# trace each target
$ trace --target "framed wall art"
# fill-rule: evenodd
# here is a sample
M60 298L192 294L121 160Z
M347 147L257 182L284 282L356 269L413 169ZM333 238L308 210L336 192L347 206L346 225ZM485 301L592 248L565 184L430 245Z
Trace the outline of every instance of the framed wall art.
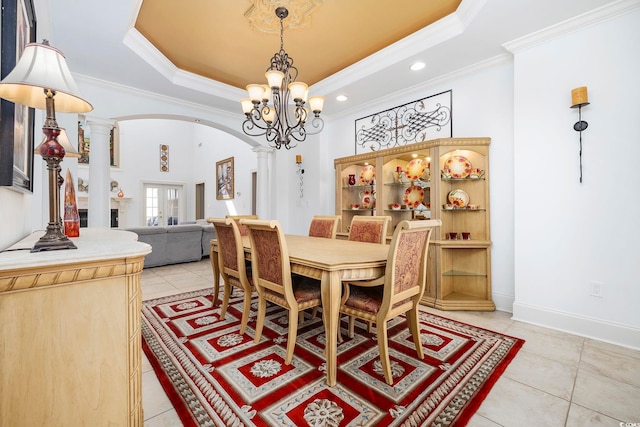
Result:
M234 158L232 157L227 159L216 162L216 181L217 185L216 190L216 196L217 200L234 199Z
M401 146L431 139L452 137L452 91L449 90L355 120L355 153L358 154Z
M23 191L33 191L34 132L34 120L35 112L33 108L11 102L3 99L0 103L0 185ZM2 13L0 35L0 79L4 79L14 68L24 50L25 45L35 41L36 31L36 23L35 12L32 0L1 0Z
M85 115L78 115L78 150L80 157L78 160L79 165L89 165L90 161L90 153L91 139L89 126L87 125ZM119 124L116 122L110 132L109 145L110 167L119 168Z

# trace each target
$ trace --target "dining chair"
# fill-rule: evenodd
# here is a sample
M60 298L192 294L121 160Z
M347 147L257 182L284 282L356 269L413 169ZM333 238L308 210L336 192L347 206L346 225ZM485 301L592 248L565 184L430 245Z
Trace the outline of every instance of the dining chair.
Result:
M218 260L220 271L224 284L223 301L220 318L225 319L232 287L236 287L244 292L244 300L240 330L240 334L244 334L249 317L252 295L255 289L250 269L245 260L244 248L238 224L231 218L213 218L208 220L214 225L217 234L218 250Z
M316 237L329 238L333 239L336 238L339 223L341 219L341 216L332 216L314 215L311 221L308 235L311 237Z
M240 220L245 219L255 219L255 220L259 219L258 215L226 215L225 218L230 218L234 220L238 226L241 236L247 236L248 232L245 226L241 224L240 225Z
M359 282L343 282L343 294L340 305L340 312L349 316L349 337L354 338L354 318L376 323L378 346L385 379L390 386L393 382L389 357L387 321L406 312L406 320L414 342L419 359L424 359L418 319L418 305L426 287L428 247L433 229L441 225L440 220L405 221L399 223L394 232L389 249L384 276L376 280Z
M373 243L386 243L387 231L389 225L391 221L391 216L367 216L357 215L352 218L350 227L348 240Z
M255 335L255 342L259 343L264 323L267 300L288 310L288 337L285 364L289 365L292 360L297 333L299 313L307 309L321 305L321 295L319 282L306 280L301 281L294 286L292 278L288 249L283 231L277 220L265 221L242 219L241 223L247 227L251 243L252 277L259 296L258 313Z
M358 215L353 217L349 230L348 240L364 242L385 244L386 242L387 232L388 226L392 219L391 216L362 216ZM372 332L372 324L370 321L368 328L368 332ZM340 333L338 339L340 343L343 340Z

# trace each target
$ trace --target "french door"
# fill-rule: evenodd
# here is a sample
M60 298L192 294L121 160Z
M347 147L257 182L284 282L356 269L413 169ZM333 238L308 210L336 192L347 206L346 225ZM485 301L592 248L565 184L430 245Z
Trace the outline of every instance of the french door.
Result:
M158 184L146 183L143 188L144 198L144 223L148 226L159 226L176 225L184 220L185 211L184 190L182 185Z

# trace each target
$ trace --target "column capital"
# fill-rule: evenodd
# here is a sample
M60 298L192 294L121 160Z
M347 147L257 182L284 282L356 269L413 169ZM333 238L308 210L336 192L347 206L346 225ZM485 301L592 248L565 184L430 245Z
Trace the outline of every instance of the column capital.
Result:
M116 121L114 120L100 118L85 116L86 123L91 129L94 133L103 130L109 133L115 125Z
M257 146L252 148L252 151L258 154L258 156L272 153L276 150L274 148L262 146Z

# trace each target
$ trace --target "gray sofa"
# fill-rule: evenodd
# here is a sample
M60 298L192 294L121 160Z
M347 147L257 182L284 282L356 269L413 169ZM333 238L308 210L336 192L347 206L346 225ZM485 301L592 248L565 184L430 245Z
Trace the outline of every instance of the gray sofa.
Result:
M138 240L152 246L152 252L145 257L144 268L173 264L196 261L209 256L210 240L216 238L215 230L212 224L194 222L162 227L146 227L128 228L127 231L135 232L138 236Z

